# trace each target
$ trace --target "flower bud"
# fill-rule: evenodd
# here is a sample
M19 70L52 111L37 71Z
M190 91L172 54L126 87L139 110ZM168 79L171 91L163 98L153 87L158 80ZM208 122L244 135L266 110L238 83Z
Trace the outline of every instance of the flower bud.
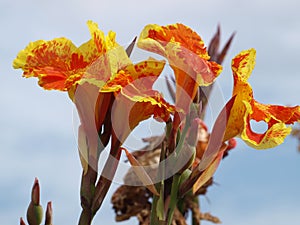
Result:
M41 224L43 216L43 210L41 206L40 205L40 190L39 183L37 178L35 178L35 181L32 189L31 200L27 210L27 220L30 225L37 225Z
M52 223L53 219L52 208L52 203L50 202L49 201L47 205L46 214L45 225L53 225L53 221Z
M40 190L39 183L37 178L35 178L35 181L32 189L31 200L35 205L39 205L40 201Z
M26 225L22 217L20 219L20 225Z
M236 139L232 138L230 140L229 138L228 145L228 146L226 150L227 150L227 151L232 149L236 147L237 146L237 142Z

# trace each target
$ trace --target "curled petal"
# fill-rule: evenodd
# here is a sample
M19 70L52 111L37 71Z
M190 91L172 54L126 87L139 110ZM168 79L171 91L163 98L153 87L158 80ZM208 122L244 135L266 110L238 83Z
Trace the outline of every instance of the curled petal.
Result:
M120 48L118 44L115 41L115 33L110 31L107 37L105 37L103 32L99 29L97 24L90 21L87 22L92 38L88 41L77 48L68 38L58 38L48 41L40 40L29 44L24 50L20 51L13 63L14 68L23 70L23 76L28 77L37 77L39 80L39 85L48 90L53 89L63 91L68 91L78 84L83 76L95 61L99 58L104 58L104 65L108 66L113 66L114 68L122 62L129 63L122 56L122 60L117 60L115 53L108 54L108 57L101 57L110 50L113 51L114 48Z
M119 95L118 94L112 108L112 125L117 136L119 140L123 143L132 130L142 121L148 119L152 116L155 119L161 122L169 119L171 114L175 112L175 107L167 103L163 98L158 92L152 90L142 93L140 92L132 86L127 86L127 88L122 89Z
M39 85L47 89L54 89L64 91L66 91L68 87L64 84L68 79L74 81L78 80L78 74L70 72L86 67L88 63L84 61L83 57L78 50L74 44L69 40L65 38L57 38L50 41L38 41L31 43L23 50L19 53L17 57L14 61L13 65L15 69L21 68L24 71L23 76L28 77L39 77Z
M234 84L233 95L236 95L236 99L232 109L231 109L229 121L225 135L224 140L228 140L236 135L240 135L245 142L256 149L265 149L274 147L282 143L287 135L291 132L291 128L285 126L288 124L292 124L300 120L300 106L290 107L275 105L270 105L262 104L256 101L253 96L253 91L248 81L248 80L255 65L255 49L248 49L250 50L243 51L232 60L232 68L234 79ZM251 120L267 122L268 127L267 131L263 133L256 133L251 129L250 122Z
M211 84L220 73L222 69L221 65L217 64L218 63L208 61L210 57L209 57L203 41L198 34L188 27L182 24L176 24L165 26L153 25L149 25L145 27L140 36L138 42L138 46L143 49L159 54L167 58L174 72L176 81L176 106L183 109L184 111L188 111L190 103L191 103L195 96L199 85L207 86L207 85Z
M250 76L255 64L255 58L256 54L254 48L247 51L243 51L232 60L232 67L234 82L233 96L236 96L235 102L230 112L230 115L225 134L224 140L228 140L238 135L242 132L244 125L243 114L244 116L246 112L246 108L243 102L251 102L253 98L253 93L252 88L247 81Z
M244 119L245 125L243 131L241 135L242 139L249 145L254 148L259 149L263 149L275 147L283 143L286 136L290 134L291 130L291 127L288 127L284 124L290 124L300 119L300 107L288 107L272 105L265 105L258 103L255 100L252 106L249 102L244 102L248 112L244 115ZM252 131L250 124L250 120L261 121L265 121L268 125L268 130L263 133L256 133Z
M90 65L86 69L79 83L80 84L89 83L94 85L101 89L109 82L110 82L116 78L118 79L118 74L121 70L127 66L132 64L126 53L125 49L121 46L111 49L104 54L99 57ZM106 92L111 92L116 91L112 89Z
M286 124L292 124L300 119L300 107L298 106L290 107L275 105L267 105L259 103L258 102L254 100L252 103L253 111L253 115L252 113L251 118L257 120L255 121L259 121L263 120L269 124L270 126L277 122L278 121L282 122Z
M232 61L232 69L234 77L235 83L237 79L243 82L247 82L255 66L256 51L252 47L252 49L241 51Z
M148 59L137 64L131 64L127 65L124 69L118 71L118 73L112 78L101 88L101 92L116 92L120 91L124 87L134 84L135 87L142 91L146 91L151 89L154 83L163 70L165 65L165 61L159 61L152 58Z
M174 108L170 106L167 102L165 102L161 96L157 93L155 96L147 97L148 96L140 97L136 97L135 100L137 101L132 108L129 117L129 123L131 128L133 128L138 125L138 123L144 120L150 118L153 114L153 117L159 121L165 121L165 122L169 119L170 113L170 112L174 112Z
M141 34L138 42L138 46L144 49L161 55L165 55L165 48L168 44L173 43L181 46L200 56L202 58L208 60L209 58L203 41L198 34L188 27L182 24L176 24L165 26L161 26L154 24L146 25Z
M91 38L90 40L80 46L79 49L85 59L89 62L91 62L95 60L99 57L99 53L104 54L107 50L107 48L105 44L105 37L104 32L99 29L97 24L91 21L88 21L87 24L88 27L90 32Z
M135 84L140 90L145 91L151 89L152 89L154 83L163 70L165 65L165 61L163 60L157 60L153 58L150 57L149 59L141 62L134 65L132 64L128 66L124 69L125 72L131 74L132 78L133 79ZM143 78L148 78L146 79Z

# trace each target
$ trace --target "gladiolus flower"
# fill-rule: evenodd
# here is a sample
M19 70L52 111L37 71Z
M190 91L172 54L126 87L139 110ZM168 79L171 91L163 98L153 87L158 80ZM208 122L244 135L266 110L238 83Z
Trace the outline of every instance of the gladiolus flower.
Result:
M291 128L286 126L286 124L292 124L295 122L300 120L300 106L289 107L274 105L268 105L262 104L256 101L253 96L253 92L251 87L247 80L250 76L255 64L255 57L256 53L254 49L248 49L250 50L243 51L232 60L232 68L234 79L233 95L236 95L236 99L233 107L231 111L225 135L224 140L228 140L233 137L238 135L250 146L257 149L262 149L271 148L283 143L286 136L290 134ZM252 120L258 121L263 121L268 124L268 129L263 133L256 133L251 129L250 122Z

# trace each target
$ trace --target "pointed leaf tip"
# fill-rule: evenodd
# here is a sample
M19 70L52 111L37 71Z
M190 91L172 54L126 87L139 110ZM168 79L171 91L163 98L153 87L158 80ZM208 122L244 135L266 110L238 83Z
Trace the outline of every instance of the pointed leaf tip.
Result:
M130 57L131 54L135 45L137 38L137 36L135 36L135 37L128 47L126 49L127 56Z
M144 168L136 159L127 149L123 148L120 149L124 150L128 159L128 160L132 166L133 169L135 173L140 180L154 195L159 196L159 194L152 180L147 173Z
M224 47L218 56L216 60L217 63L222 64L222 62L223 62L226 55L230 47L234 37L236 33L237 32L233 32L232 34L226 43Z
M221 34L220 25L218 24L216 33L215 34L211 40L208 48L208 53L211 58L212 61L216 61L217 57L218 57L218 53L220 42L220 36Z
M26 225L22 217L20 219L20 225Z

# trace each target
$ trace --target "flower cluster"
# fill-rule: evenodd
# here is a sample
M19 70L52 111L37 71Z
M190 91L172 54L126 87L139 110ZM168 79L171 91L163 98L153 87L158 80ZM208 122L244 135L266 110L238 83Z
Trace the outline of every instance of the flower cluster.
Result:
M47 90L66 91L76 106L80 119L78 143L83 172L81 187L81 204L83 208L79 224L90 224L95 214L100 207L114 177L122 151L124 150L138 178L154 195L152 204L155 210L152 210L151 224L157 224L160 220L171 222L174 214L178 214L179 199L190 194L190 190L196 194L213 175L225 153L235 145L233 137L239 137L252 147L258 149L272 148L282 143L291 130L287 125L300 121L300 106L290 107L261 104L254 99L253 91L248 81L255 64L255 49L250 49L242 52L232 59L232 68L234 83L232 97L220 113L210 134L201 118L201 87L212 85L223 70L218 60L213 61L201 37L190 28L182 24L176 24L164 26L153 24L145 26L137 40L137 47L162 56L164 60L159 60L152 57L136 63L131 62L130 55L135 41L126 49L116 42L116 34L111 31L105 36L96 23L88 21L91 39L77 48L68 38L58 38L48 41L41 40L30 43L24 50L20 51L13 63L14 69L23 69L23 77L36 77L40 86ZM127 150L123 148L123 144L132 131L140 122L152 117L166 125L166 130L160 146L159 164L155 174L150 176L144 166ZM174 105L167 102L159 91L153 89L154 84L162 73L167 64L172 69L176 88ZM255 133L251 128L250 120L263 121L269 126L265 133ZM102 162L104 167L98 180L98 163L101 153L110 144L110 155L106 162ZM219 58L224 58L224 51Z

